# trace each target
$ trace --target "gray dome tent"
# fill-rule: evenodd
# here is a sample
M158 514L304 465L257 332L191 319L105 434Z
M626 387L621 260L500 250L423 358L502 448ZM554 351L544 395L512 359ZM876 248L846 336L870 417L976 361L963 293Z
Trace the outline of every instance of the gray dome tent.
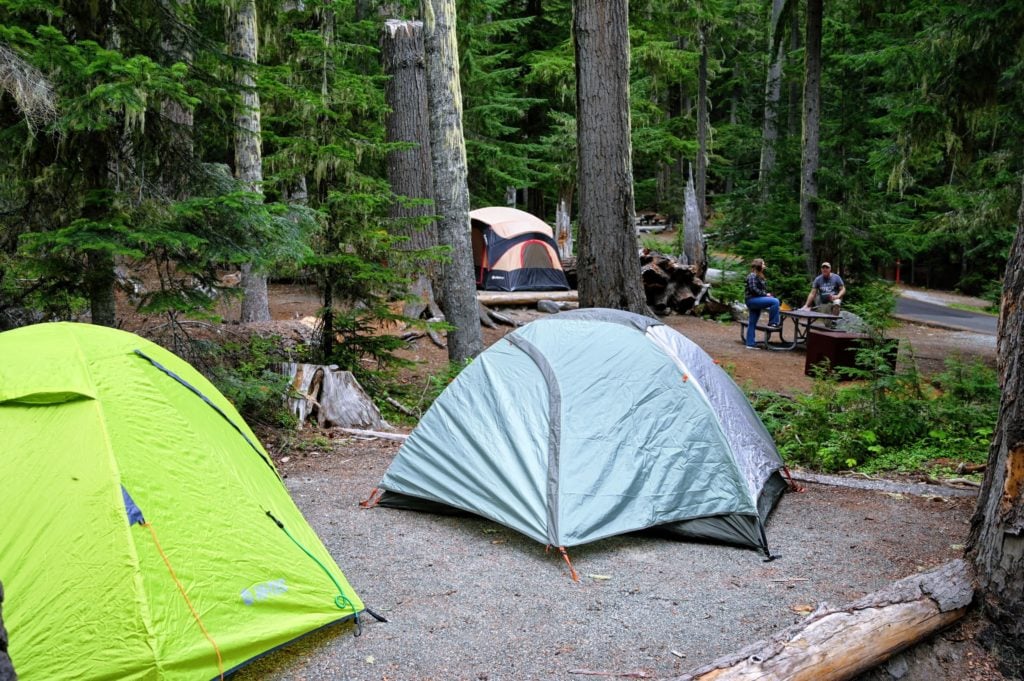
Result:
M781 476L782 461L766 429L734 381L695 343L657 320L617 310L581 309L530 323L505 336L468 365L435 402L401 448L379 485L381 505L439 511L457 509L472 512L514 529L542 543L563 548L654 526L684 537L703 538L759 549L770 557L763 523L786 486Z

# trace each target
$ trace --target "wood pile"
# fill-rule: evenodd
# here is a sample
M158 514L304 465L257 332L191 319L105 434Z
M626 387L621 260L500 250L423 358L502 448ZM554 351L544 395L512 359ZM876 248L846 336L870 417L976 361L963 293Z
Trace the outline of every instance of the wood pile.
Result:
M675 312L680 314L715 315L730 311L728 305L714 299L711 293L711 285L701 279L695 266L684 265L673 257L644 248L640 255L641 277L647 302L653 312L660 316Z

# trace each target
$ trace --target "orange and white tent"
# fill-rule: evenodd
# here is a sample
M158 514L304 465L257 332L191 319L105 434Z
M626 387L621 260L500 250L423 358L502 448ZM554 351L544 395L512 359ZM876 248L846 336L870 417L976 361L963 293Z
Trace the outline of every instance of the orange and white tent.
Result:
M569 290L569 286L561 265L552 229L541 219L531 214L514 208L502 207L487 207L471 211L472 241L477 288L486 290L517 291Z

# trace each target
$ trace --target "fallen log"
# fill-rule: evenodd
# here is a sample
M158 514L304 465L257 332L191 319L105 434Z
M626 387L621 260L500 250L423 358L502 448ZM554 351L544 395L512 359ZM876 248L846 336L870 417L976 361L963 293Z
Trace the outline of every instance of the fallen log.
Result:
M933 570L905 578L841 608L821 606L804 620L768 640L753 644L733 655L724 657L673 681L839 681L850 679L878 665L902 650L947 626L964 615L973 598L972 578L965 560L954 560Z
M526 306L533 305L542 300L550 300L558 302L578 302L578 292L574 290L568 291L531 291L515 292L493 291L477 291L477 298L478 302L487 306Z
M353 435L365 437L372 437L394 441L403 442L407 439L407 435L399 433L392 433L370 430L350 428L338 428L337 430Z
M478 300L478 314L482 325L488 328L496 328L498 323L513 327L518 326L518 323L508 317L497 312L491 309Z
M914 484L909 484L880 479L863 479L834 475L823 474L800 470L793 470L790 475L794 480L848 488L872 490L883 492L934 497L977 497L977 490L965 489L936 484L930 485L922 483Z

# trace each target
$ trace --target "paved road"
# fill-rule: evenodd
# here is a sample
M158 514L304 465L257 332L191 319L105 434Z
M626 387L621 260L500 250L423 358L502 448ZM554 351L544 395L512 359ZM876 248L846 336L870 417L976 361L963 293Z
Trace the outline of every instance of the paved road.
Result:
M996 335L997 318L993 316L951 308L902 296L897 299L895 315L900 318L909 321L971 331L991 335Z

